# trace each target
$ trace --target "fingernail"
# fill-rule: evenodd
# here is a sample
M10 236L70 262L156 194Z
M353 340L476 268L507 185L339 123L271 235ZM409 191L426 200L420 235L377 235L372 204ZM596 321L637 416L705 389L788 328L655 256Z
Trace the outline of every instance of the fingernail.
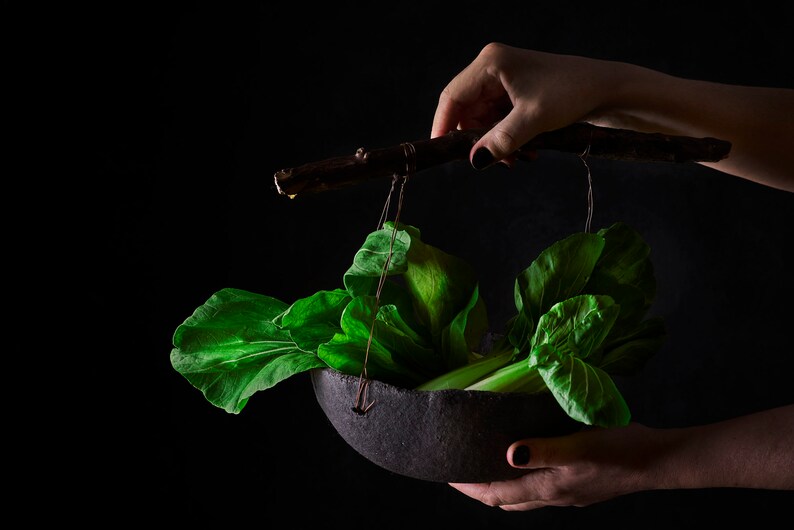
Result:
M528 446L524 445L518 445L514 450L512 454L512 464L515 466L519 466L528 465L530 458L530 450Z
M494 157L490 151L486 147L482 147L475 151L471 162L473 167L478 170L482 170L494 163Z

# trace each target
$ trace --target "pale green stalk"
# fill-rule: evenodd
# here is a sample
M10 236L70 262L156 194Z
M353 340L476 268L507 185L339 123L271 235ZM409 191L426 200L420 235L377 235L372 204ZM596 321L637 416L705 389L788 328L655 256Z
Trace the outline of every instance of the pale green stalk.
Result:
M415 389L428 391L432 390L463 389L476 382L482 378L504 366L512 360L514 352L510 350L503 353L488 355L474 362L461 367L444 374L424 383Z
M485 377L464 388L467 390L490 391L495 392L515 392L534 393L547 389L546 385L537 369L529 366L527 360L525 359L512 363L497 370Z

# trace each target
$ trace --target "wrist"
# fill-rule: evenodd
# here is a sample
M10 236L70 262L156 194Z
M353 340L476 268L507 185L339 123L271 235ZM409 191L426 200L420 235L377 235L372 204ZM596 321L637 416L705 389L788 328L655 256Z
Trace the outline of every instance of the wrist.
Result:
M644 132L660 132L668 134L679 134L680 128L674 115L677 98L674 94L679 90L679 86L684 80L651 69L628 63L614 62L606 69L602 105L587 119L595 124L610 127L628 129Z

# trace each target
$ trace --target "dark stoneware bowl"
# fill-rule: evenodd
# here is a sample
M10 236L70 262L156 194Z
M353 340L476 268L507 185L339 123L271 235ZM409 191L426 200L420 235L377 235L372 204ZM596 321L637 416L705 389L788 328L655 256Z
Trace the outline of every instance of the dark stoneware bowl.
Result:
M457 390L425 391L408 390L373 380L369 381L367 403L375 403L365 414L353 411L359 386L359 377L347 375L331 369L316 369L310 374L317 401L335 429L350 446L370 461L387 470L402 475L432 482L485 482L515 478L526 472L510 467L506 460L506 451L510 444L522 438L561 435L579 430L582 424L571 419L548 392L537 395Z

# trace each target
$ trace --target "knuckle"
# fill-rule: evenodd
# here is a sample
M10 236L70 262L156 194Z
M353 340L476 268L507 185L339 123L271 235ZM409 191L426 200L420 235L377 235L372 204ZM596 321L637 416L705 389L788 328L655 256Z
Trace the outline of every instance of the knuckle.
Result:
M501 158L513 152L517 148L515 138L511 133L497 126L492 130L491 141L494 148L494 154L497 158Z
M487 59L492 60L496 57L501 56L507 48L505 45L499 42L490 42L484 46L480 52L479 56Z
M490 488L482 493L480 501L487 506L494 507L502 506L511 503L498 492L500 491Z
M451 88L448 84L440 93L438 98L439 102L442 102L453 99Z

